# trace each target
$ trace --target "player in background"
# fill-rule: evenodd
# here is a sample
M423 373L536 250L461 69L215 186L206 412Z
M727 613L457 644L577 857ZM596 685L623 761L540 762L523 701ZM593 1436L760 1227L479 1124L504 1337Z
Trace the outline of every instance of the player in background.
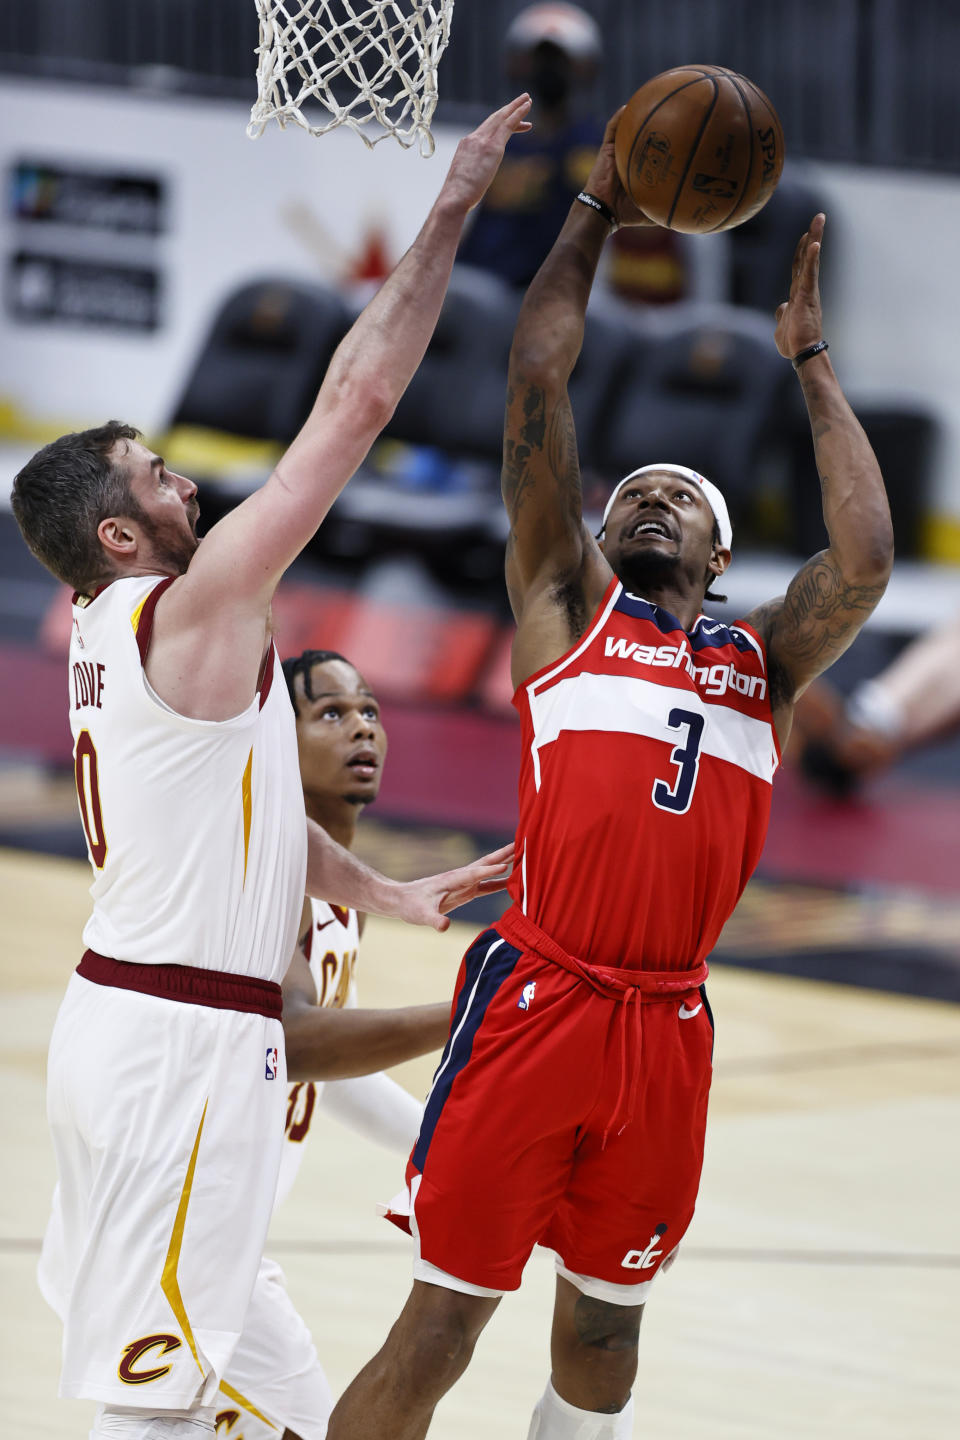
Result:
M263 486L198 541L196 487L143 445L135 429L115 423L57 440L34 456L16 478L11 502L21 531L37 557L75 592L70 660L70 711L79 798L95 880L85 954L62 1003L51 1041L47 1102L60 1182L41 1267L43 1290L65 1320L61 1394L99 1401L94 1440L162 1440L213 1433L215 1395L242 1328L273 1203L282 1140L285 1079L279 984L295 945L304 891L340 904L446 928L442 912L478 891L494 862L402 886L375 874L304 816L291 705L275 676L269 605L279 579L309 539L385 424L425 351L439 314L464 219L486 190L511 135L526 128L527 96L493 114L459 145L427 220L409 251L339 345L306 423Z
M307 899L299 944L283 982L285 1036L290 1087L276 1204L282 1203L294 1185L313 1118L320 1108L368 1138L407 1157L419 1131L424 1107L381 1070L443 1046L449 1020L449 1003L392 1010L358 1009L355 965L366 916L314 899ZM334 651L308 651L282 665L296 717L301 777L308 816L351 850L359 815L378 794L387 744L376 699L354 666ZM245 1324L217 1402L218 1422L229 1434L232 1417L247 1440L323 1440L333 1400L310 1333L287 1294L283 1272L274 1261L263 1258Z
M806 775L839 795L849 794L863 781L883 772L905 755L950 736L960 727L960 614L914 638L886 668L861 683L844 699L826 679L811 685L798 704L794 734L788 758L797 760Z
M530 1440L626 1440L631 1435L639 1326L651 1280L675 1252L693 1214L700 1173L713 1045L704 962L761 852L778 756L798 693L849 645L885 588L892 562L892 530L879 466L822 349L818 267L824 217L818 214L796 250L788 301L777 310L776 345L795 365L812 424L829 546L801 568L784 595L731 627L701 614L706 593L730 563L732 534L723 495L700 475L673 464L647 464L616 486L607 506L599 545L583 524L577 443L567 384L580 352L587 301L611 223L643 223L617 179L612 147L619 112L610 123L588 186L599 207L574 202L557 242L526 295L510 352L502 491L511 522L506 580L517 624L512 663L523 741L513 907L466 952L448 1040L407 1172L416 1249L413 1292L383 1347L347 1390L332 1415L328 1440L420 1440L436 1404L468 1364L477 1336L539 1242L558 1255L551 1377L533 1415Z

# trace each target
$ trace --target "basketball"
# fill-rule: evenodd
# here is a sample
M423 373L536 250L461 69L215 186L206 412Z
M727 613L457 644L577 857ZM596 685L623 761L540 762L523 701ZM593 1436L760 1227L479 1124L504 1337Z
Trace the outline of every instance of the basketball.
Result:
M784 162L783 132L777 113L766 95L745 77L717 65L689 65L662 72L638 89L625 107L615 137L615 156L620 179L631 199L652 221L676 231L699 234L732 228L751 218L767 203L779 180Z

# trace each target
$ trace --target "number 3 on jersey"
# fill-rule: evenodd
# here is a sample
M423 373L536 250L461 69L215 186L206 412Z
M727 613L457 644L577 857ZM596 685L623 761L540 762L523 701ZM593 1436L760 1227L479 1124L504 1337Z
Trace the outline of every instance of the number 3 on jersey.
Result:
M679 769L672 787L663 779L656 780L652 789L652 801L658 808L682 815L689 810L698 776L700 749L705 719L698 713L675 707L669 714L667 724L671 730L680 730L686 726L685 742L676 744L671 753L670 760Z
M81 818L85 832L92 862L97 869L103 868L107 852L107 844L104 831L99 790L97 753L89 731L83 730L77 738L75 753L75 778Z

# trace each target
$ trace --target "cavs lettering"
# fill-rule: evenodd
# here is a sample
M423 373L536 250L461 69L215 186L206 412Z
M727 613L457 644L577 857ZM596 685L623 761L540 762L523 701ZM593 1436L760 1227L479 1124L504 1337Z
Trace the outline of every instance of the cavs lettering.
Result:
M170 1372L172 1364L157 1364L162 1356L180 1349L182 1342L179 1337L166 1333L158 1333L139 1338L124 1347L122 1359L118 1367L118 1377L127 1385L142 1385L156 1381Z
M240 1412L233 1409L225 1409L217 1413L215 1421L215 1434L220 1435L229 1435L230 1440L244 1440L242 1433L236 1432L234 1428L240 1420Z
M317 990L317 1004L327 1008L343 1008L348 1002L358 954L359 932L356 912L320 901L312 901L313 923L305 941L304 950Z
M318 1006L326 1008L345 1008L355 1004L353 988L359 945L359 926L357 912L311 898L312 923L303 943L303 950L314 981ZM289 1193L298 1172L306 1139L323 1089L323 1083L299 1082L289 1087L283 1150L277 1190L277 1204Z

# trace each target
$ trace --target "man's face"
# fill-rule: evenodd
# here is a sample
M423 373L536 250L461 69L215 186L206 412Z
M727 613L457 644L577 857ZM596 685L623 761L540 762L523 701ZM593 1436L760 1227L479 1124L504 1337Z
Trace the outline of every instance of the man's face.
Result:
M297 675L295 683L299 760L304 791L319 798L343 799L358 805L370 803L378 794L387 745L377 700L355 668L346 661L330 660L315 665L310 672L311 699L307 694L302 675Z
M621 488L613 504L606 522L601 549L616 574L628 587L642 591L646 582L702 585L706 590L707 568L714 553L714 514L698 484L665 471L653 471L639 475ZM728 551L719 551L729 559Z
M142 533L138 547L138 558L158 565L177 574L184 573L199 543L196 531L200 508L196 499L197 485L167 468L163 460L138 441L117 441L111 459L126 470L135 507L131 518Z

